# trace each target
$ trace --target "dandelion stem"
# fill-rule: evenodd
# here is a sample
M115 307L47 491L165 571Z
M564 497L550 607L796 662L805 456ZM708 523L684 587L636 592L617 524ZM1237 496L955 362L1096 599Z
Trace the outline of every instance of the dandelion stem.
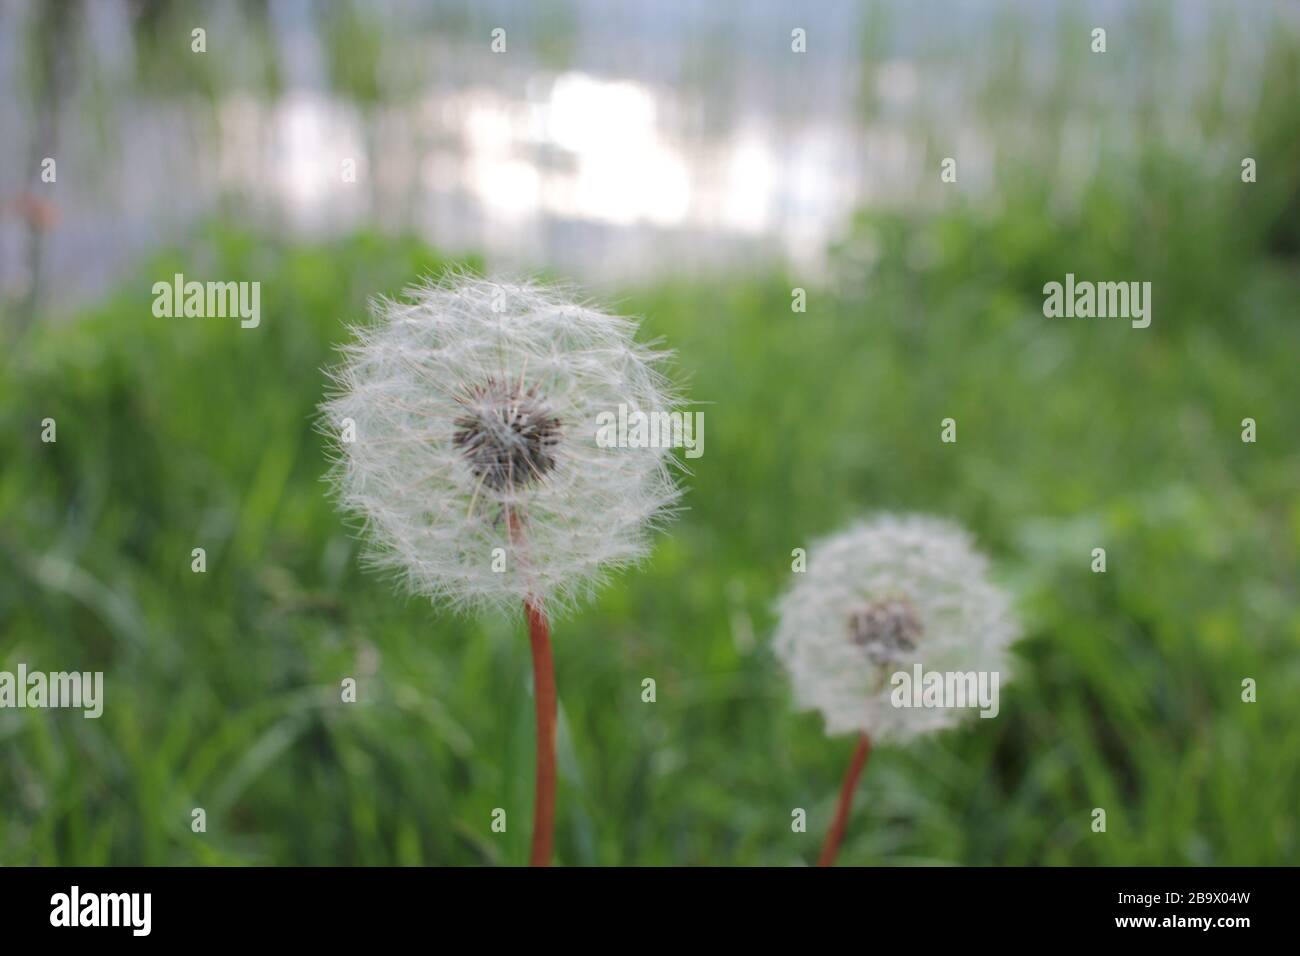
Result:
M835 817L829 831L818 863L818 867L828 867L834 864L847 824L853 797L859 779L868 759L871 749L871 738L865 732L860 737L842 785Z
M549 866L552 854L555 805L557 696L548 619L539 599L529 596L524 602L533 660L536 737L536 770L533 838L529 866ZM514 509L505 507L510 542L521 551L520 562L526 566L526 558L522 555L524 541L523 522Z
M525 606L533 658L536 719L536 776L533 837L530 866L548 866L552 855L555 803L556 771L556 727L557 697L548 621L543 610L533 600L525 600Z

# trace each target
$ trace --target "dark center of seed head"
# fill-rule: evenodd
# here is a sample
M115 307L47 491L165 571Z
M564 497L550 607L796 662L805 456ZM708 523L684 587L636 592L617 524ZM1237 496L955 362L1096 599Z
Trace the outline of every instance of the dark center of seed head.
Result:
M913 604L904 598L887 598L872 602L865 608L852 614L849 620L849 635L853 643L863 648L873 663L879 665L899 661L906 653L914 650L923 630L920 618Z
M553 450L560 440L560 419L553 414L535 388L524 389L520 386L490 378L480 385L469 387L457 400L464 410L454 423L453 444L464 454L473 473L489 488L499 491L517 489L541 478L555 466Z

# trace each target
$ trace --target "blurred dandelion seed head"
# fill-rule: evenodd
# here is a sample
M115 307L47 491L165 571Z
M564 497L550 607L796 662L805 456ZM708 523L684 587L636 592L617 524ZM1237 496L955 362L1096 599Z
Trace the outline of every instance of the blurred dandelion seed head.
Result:
M371 323L355 329L322 407L324 430L336 441L333 483L341 505L360 519L371 565L397 572L410 590L465 610L517 606L522 599L546 600L549 613L561 612L596 589L611 571L633 564L648 554L651 533L673 515L679 495L669 448L601 447L596 440L598 414L623 403L634 409L672 408L678 400L658 368L667 354L635 341L636 321L599 311L564 291L527 282L498 282L457 274L408 289L400 300L376 300ZM354 441L337 441L348 419L355 423Z
M1020 635L1009 594L989 580L987 563L964 530L948 522L927 516L882 514L813 543L808 550L808 566L779 601L774 650L790 675L797 707L821 711L828 733L864 732L879 740L905 740L952 725L971 711L964 708L897 708L891 702L891 675L919 663L928 671L997 671L1003 683L1009 677L1009 645Z

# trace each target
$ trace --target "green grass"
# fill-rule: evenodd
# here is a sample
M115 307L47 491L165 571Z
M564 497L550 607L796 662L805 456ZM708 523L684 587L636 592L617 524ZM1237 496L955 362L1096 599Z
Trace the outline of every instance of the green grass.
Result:
M879 748L863 780L841 861L892 864L1248 864L1300 862L1300 600L1298 277L1294 250L1231 167L1201 171L1154 153L1137 169L1107 170L1072 210L1053 209L1048 188L1027 183L995 214L955 203L928 214L860 216L821 287L774 271L718 284L664 281L619 303L677 351L676 373L706 413L705 450L687 481L689 510L658 543L651 561L554 629L561 705L558 860L565 864L799 864L814 861L853 742L824 737L817 715L796 713L766 641L794 548L872 509L932 511L970 526L1017 597L1026 625L1016 681L1004 688L1000 715L907 748ZM324 492L325 451L313 423L333 349L367 301L448 264L418 243L362 235L337 243L295 244L214 225L190 247L160 256L114 296L69 322L46 322L7 356L0 380L0 668L105 670L107 705L98 721L63 712L0 711L0 862L8 864L516 864L525 860L531 819L532 727L528 646L520 618L459 619L358 568L357 546ZM150 285L173 272L262 281L262 327L245 332L233 321L153 318ZM1144 331L1117 320L1045 320L1040 286L1065 275L1154 281L1154 324ZM1091 548L1107 548L1109 573L1089 572ZM790 312L792 286L808 288L808 313ZM359 703L340 702L340 680L358 679ZM207 549L208 573L190 573L191 548ZM942 418L958 420L958 443L939 442ZM1242 418L1258 420L1258 443L1240 441ZM1242 678L1258 680L1258 703L1240 701ZM493 808L508 810L507 833L489 832ZM207 833L190 832L191 808L207 810ZM1092 808L1107 809L1108 833L1091 832ZM43 418L57 420L57 444L39 441ZM791 832L792 809L807 809L808 833ZM641 702L642 678L657 680L657 703Z

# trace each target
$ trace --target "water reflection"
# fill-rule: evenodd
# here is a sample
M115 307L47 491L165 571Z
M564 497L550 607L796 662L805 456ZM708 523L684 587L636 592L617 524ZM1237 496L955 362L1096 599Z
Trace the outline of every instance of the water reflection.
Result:
M976 4L877 4L893 18L874 51L872 7L832 0L798 13L814 44L807 57L789 50L790 13L782 3L700 5L675 0L615 7L596 0L570 0L579 16L556 18L555 34L571 41L565 65L529 46L561 4L519 26L530 5L440 3L434 11L399 0L354 9L374 14L376 89L349 72L365 62L365 44L348 32L336 49L319 12L345 8L287 0L267 3L264 43L280 79L273 89L246 82L255 65L252 27L229 9L209 24L217 47L201 62L182 49L173 66L184 79L203 61L222 70L221 35L244 37L232 75L211 87L177 88L133 75L163 54L137 36L129 3L105 0L86 6L94 56L77 61L76 89L54 117L62 174L54 197L61 215L46 235L46 274L61 277L54 293L97 292L161 242L183 237L215 209L251 225L321 238L361 227L414 230L447 252L485 252L494 266L575 272L585 281L623 281L662 273L759 266L781 257L811 275L823 267L827 248L862 205L940 202L936 163L944 155L960 155L963 199L990 189L998 154L1051 144L1054 108L1017 83L1039 74L1049 94L1058 4L1028 4L1021 11L1041 39L1021 72L1004 74L996 55L962 55L962 47L998 52L997 22ZM24 31L38 5L18 0L0 9L0 78L19 95L0 98L0 126L26 135L0 137L0 210L22 209L41 135L35 94L25 86ZM1062 117L1058 152L1063 190L1083 178L1101 147L1096 123L1132 98L1096 94L1101 110ZM0 214L0 282L12 293L29 279L23 252L30 226L19 214ZM486 53L487 26L498 21L512 23L512 53L498 58ZM975 108L982 98L1008 109L1041 109L1035 117L1008 124ZM1098 82L1135 85L1119 60ZM162 28L163 48L178 25Z

